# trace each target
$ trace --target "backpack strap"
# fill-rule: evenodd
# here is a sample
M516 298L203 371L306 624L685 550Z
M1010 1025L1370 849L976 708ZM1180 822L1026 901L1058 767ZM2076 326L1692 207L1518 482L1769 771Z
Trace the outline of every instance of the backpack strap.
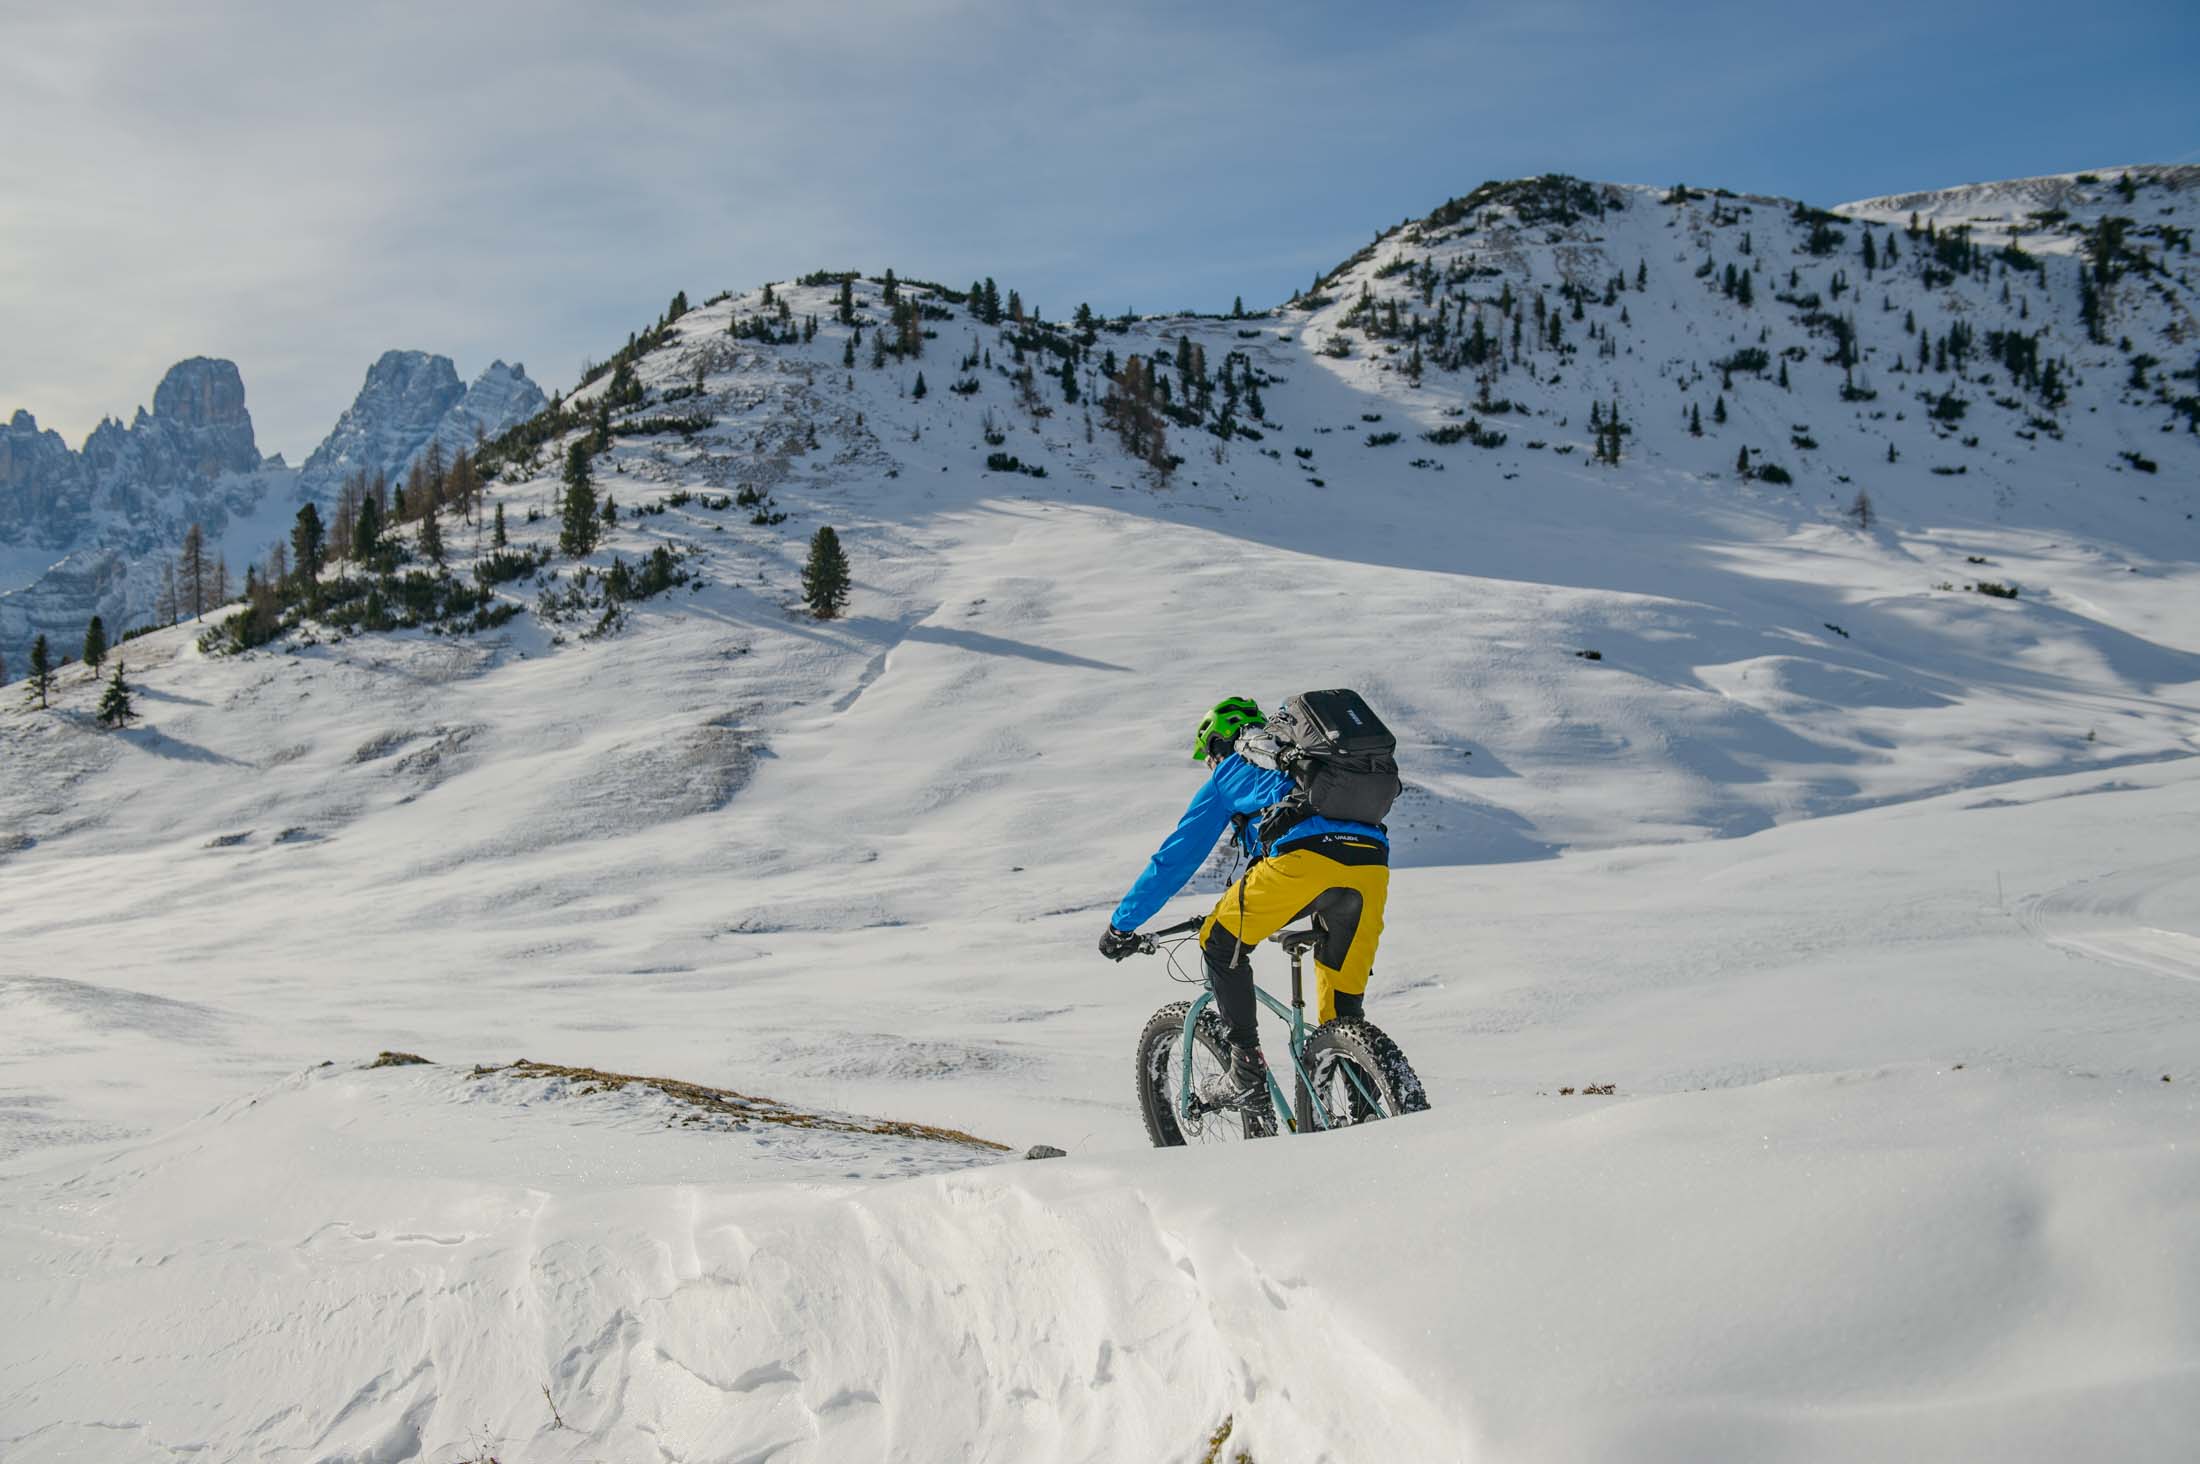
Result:
M1304 787L1296 787L1292 792L1261 815L1256 831L1259 847L1264 850L1271 849L1292 830L1315 813L1311 798Z
M1247 727L1239 733L1235 743L1235 753L1249 763L1266 770L1289 772L1291 755L1296 750L1269 727Z

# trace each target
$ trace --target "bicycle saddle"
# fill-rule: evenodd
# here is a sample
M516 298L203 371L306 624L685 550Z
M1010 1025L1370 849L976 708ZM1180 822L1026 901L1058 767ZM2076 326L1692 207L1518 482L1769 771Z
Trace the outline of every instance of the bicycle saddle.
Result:
M1311 928L1302 928L1280 931L1271 939L1283 946L1286 952L1296 956L1301 952L1315 947L1322 939L1321 931Z

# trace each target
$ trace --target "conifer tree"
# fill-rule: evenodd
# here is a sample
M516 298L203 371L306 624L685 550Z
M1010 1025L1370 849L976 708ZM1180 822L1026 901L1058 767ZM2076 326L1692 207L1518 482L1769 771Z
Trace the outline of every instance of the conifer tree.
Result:
M294 561L298 575L310 592L318 578L323 564L325 551L323 526L317 507L309 502L300 508L294 520L290 538L291 557Z
M1691 404L1689 423L1689 431L1692 436L1699 437L1703 436L1703 430L1700 409L1697 405Z
M1746 478L1750 475L1749 451L1746 444L1739 449L1736 465L1736 470L1739 475Z
M1060 371L1060 378L1065 401L1074 404L1079 400L1074 361L1065 356Z
M508 546L504 504L500 502L495 505L492 538L492 548L500 550Z
M376 496L370 494L362 502L352 537L353 551L356 561L362 564L373 564L380 554L383 519L380 505Z
M846 605L850 591L849 567L835 531L829 526L820 526L810 541L809 555L801 576L805 602L817 619L834 619Z
M95 614L88 624L84 642L82 659L87 666L95 669L100 666L107 651L107 637L102 617Z
M852 325L855 319L852 280L844 277L840 283L836 306L837 318L842 325Z
M564 473L565 489L561 520L560 551L576 558L585 556L594 549L598 536L597 503L590 470L589 455L585 443L575 442L568 449Z
M884 332L881 330L873 334L870 364L873 369L883 369L886 359L886 348Z
M911 393L913 399L920 400L928 394L928 388L923 373L919 370Z
M1778 385L1783 389L1790 389L1790 383L1786 358L1783 357L1778 374Z
M125 677L123 661L118 657L117 664L97 706L96 715L100 723L111 728L123 728L135 714Z
M1754 303L1753 271L1746 269L1740 272L1736 288L1736 300L1745 308L1752 307Z
M35 639L31 648L27 681L28 697L35 697L40 708L47 708L54 669L46 635L40 634Z
M1728 416L1723 394L1715 398L1713 413L1714 422L1722 425L1726 423Z
M422 518L419 536L419 548L422 556L439 566L443 563L445 556L445 547L437 510L431 505Z

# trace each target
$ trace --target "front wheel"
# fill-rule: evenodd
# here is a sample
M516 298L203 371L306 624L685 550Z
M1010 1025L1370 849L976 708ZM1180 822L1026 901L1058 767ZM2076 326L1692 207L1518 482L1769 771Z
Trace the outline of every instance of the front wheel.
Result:
M1275 1130L1272 1107L1264 1100L1252 1107L1206 1103L1225 1087L1231 1049L1224 1027L1211 1006L1202 1011L1194 1032L1191 1084L1194 1115L1188 1119L1181 1108L1183 1028L1191 1003L1178 1001L1160 1009L1150 1018L1138 1041L1135 1084L1140 1111L1152 1143L1158 1147L1227 1142L1270 1136Z
M1299 1081L1297 1104L1302 1131L1319 1131L1321 1125L1311 1100L1318 1099L1332 1129L1428 1110L1430 1106L1425 1088L1396 1043L1372 1023L1357 1019L1332 1021L1316 1029L1306 1044L1300 1061L1313 1087L1310 1095L1307 1080Z

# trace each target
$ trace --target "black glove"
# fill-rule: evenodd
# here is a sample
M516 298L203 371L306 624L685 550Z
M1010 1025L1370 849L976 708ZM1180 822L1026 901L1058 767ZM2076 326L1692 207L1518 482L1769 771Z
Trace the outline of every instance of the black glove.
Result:
M1120 961L1140 949L1140 939L1136 934L1119 930L1111 924L1100 938L1098 944L1099 952L1112 961Z

